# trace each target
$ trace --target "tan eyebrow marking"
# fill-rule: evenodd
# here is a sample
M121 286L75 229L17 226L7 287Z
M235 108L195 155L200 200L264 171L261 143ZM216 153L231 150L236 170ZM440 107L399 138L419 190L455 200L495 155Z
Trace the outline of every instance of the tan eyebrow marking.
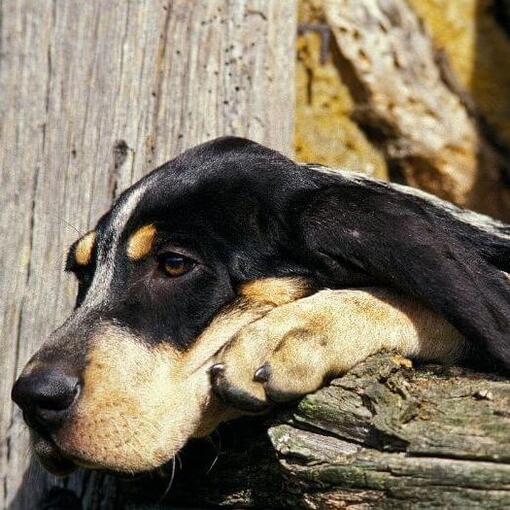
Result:
M95 244L96 236L96 231L91 231L83 236L78 242L75 249L74 256L75 260L78 265L85 266L89 264L91 259L92 253Z
M154 241L156 233L156 227L151 223L140 228L132 234L128 241L127 252L128 257L133 260L138 260L146 256L151 251Z

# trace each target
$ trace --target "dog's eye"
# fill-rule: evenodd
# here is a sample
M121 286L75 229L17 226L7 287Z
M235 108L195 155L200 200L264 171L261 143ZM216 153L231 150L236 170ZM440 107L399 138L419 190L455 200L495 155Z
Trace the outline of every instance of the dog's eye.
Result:
M168 276L173 277L177 277L183 275L188 272L194 267L195 263L191 258L185 256L178 253L171 252L167 252L162 254L158 257L160 265L162 269Z

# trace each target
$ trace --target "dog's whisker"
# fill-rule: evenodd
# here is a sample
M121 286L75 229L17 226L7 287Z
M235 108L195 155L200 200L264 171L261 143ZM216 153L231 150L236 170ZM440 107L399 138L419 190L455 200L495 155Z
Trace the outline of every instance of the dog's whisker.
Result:
M183 466L182 459L180 455L178 454L180 453L177 453L176 452L175 457L179 463L179 469L182 470Z
M219 453L217 453L214 459L206 472L206 476L210 474L217 462L219 458Z
M54 217L65 224L67 226L71 228L77 233L78 233L80 237L84 235L77 227L65 219L57 215L54 216Z
M173 484L175 475L176 468L176 464L175 455L172 459L172 467L170 480L163 494L159 500L159 502L163 501L167 496Z

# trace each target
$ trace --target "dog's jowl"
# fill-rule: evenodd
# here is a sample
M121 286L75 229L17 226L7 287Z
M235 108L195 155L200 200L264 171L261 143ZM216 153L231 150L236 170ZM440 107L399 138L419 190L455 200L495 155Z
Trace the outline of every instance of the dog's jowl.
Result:
M35 451L47 469L63 475L78 466L133 472L152 469L170 460L190 437L206 435L221 422L245 412L264 411L276 403L316 390L330 377L341 374L368 355L383 348L394 348L407 355L446 362L469 356L477 362L510 368L510 291L506 274L510 269L510 227L489 218L457 208L423 193L346 173L295 163L271 150L241 138L222 138L194 148L151 173L125 192L92 231L71 246L66 267L79 279L75 311L30 360L12 390L31 431Z

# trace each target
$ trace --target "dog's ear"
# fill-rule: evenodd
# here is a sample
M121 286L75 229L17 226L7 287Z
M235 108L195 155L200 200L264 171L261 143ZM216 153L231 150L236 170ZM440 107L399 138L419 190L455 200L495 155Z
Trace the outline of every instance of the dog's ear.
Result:
M323 179L315 176L316 190L302 195L296 199L289 217L289 226L293 231L290 237L299 239L299 245L292 251L304 253L308 264L320 268L329 280L337 286L356 286L362 281L386 285L418 298L446 318L472 343L481 347L510 370L510 287L506 274L490 263L492 244L510 250L510 238L472 225L462 217L463 212L442 201L410 193L377 181L353 179L324 175Z

